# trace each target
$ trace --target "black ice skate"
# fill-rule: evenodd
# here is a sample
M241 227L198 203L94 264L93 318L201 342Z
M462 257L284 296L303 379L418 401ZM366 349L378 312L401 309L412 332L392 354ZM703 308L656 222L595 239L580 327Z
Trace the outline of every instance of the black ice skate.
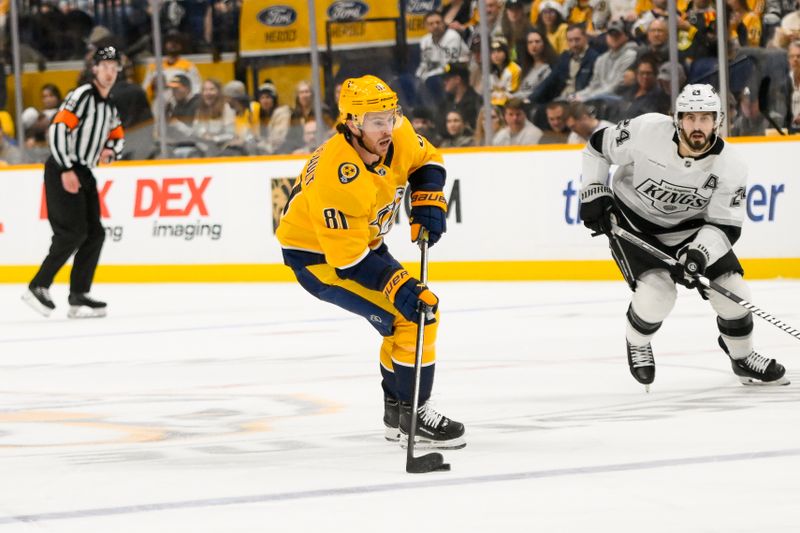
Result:
M29 305L32 309L46 317L49 317L52 312L56 307L49 294L49 289L44 287L37 287L31 286L22 296L22 300Z
M68 302L70 306L67 317L71 318L85 318L106 317L107 303L92 299L87 293L77 294L70 294L68 298Z
M392 442L400 441L399 417L400 419L399 404L398 400L384 395L384 417L383 419L385 427L385 439Z
M655 376L655 364L651 344L649 343L643 346L635 346L626 340L628 361L631 374L640 383L644 385L646 392L649 392L649 385L653 383Z
M791 383L785 376L785 368L774 359L767 358L753 351L743 359L733 359L730 355L729 351L720 335L718 342L720 346L730 358L733 371L739 378L742 384L747 385L787 385Z
M427 402L418 408L415 444L416 449L459 449L465 447L466 443L463 437L465 431L462 423L452 420L437 412ZM407 436L410 428L412 407L410 403L400 402L399 427L401 434L400 443L402 447L407 448Z

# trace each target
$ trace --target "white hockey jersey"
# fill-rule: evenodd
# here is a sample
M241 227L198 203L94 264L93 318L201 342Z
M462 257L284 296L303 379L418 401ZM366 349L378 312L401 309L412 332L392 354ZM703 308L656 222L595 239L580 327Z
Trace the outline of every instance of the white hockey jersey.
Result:
M667 246L677 245L706 225L740 229L744 219L747 170L744 161L719 137L711 150L697 158L683 157L678 153L678 139L671 116L651 113L618 123L616 127L604 130L601 155L589 143L584 153L584 174L581 187L606 183L610 165L619 165L612 178L612 189L619 208L635 229L655 236Z

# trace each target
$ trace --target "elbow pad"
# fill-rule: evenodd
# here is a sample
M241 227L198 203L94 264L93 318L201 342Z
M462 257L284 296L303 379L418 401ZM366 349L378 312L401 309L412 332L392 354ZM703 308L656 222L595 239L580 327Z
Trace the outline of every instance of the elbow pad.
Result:
M585 148L582 154L582 183L586 184L593 183L606 183L610 167L610 164L602 152L602 141L605 128L593 134Z
M379 255L376 251L370 250L363 259L354 265L343 269L336 268L337 275L342 278L352 280L369 289L379 291L383 291L392 274L403 267L387 252Z

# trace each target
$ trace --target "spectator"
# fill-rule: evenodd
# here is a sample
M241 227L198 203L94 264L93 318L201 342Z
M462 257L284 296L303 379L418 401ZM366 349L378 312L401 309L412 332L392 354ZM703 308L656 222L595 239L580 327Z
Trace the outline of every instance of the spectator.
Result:
M591 22L595 32L602 32L607 31L609 22L615 17L613 16L611 2L604 0L589 0L589 5L592 9L591 16Z
M621 112L624 119L629 119L643 114L652 112L666 114L670 112L670 99L657 82L656 76L658 65L654 57L644 56L636 66L636 85L625 89L620 92L625 105Z
M168 126L183 135L187 135L191 132L192 126L200 101L200 94L191 94L191 82L187 76L183 74L177 74L171 79L167 85L171 90L171 96L166 105L165 112L165 116Z
M522 101L518 99L512 98L507 103L503 111L505 121L507 125L496 133L493 140L493 145L500 146L521 146L538 144L542 136L542 131L527 119Z
M787 107L789 113L787 120L790 133L796 133L800 132L800 40L792 42L788 47L787 56L789 66L787 100L788 98Z
M760 46L762 31L762 24L760 16L749 9L747 0L726 0L729 10L729 21L730 37L737 40L741 46L747 46L756 47Z
M448 112L446 116L446 133L439 147L444 148L473 146L474 140L470 130L468 130L464 118L458 110L453 109Z
M204 34L211 43L212 51L215 55L225 51L236 52L239 39L239 29L242 0L211 0L211 8L210 13L206 14L204 30ZM204 4L200 1L200 5Z
M481 46L480 33L474 35L471 40L470 49L469 74L469 82L471 87L479 94L483 94L482 87L483 80L482 77L482 67Z
M5 47L5 37L2 31L0 31L0 109L5 109L7 102L7 78L4 60L6 56Z
M258 87L256 107L254 106L258 124L258 148L261 153L274 154L282 146L286 139L291 119L291 109L286 105L279 105L279 98L276 87L271 80L266 80Z
M557 60L557 56L548 39L537 29L532 29L528 32L526 53L522 56L520 82L518 90L511 95L528 103L533 92L548 76Z
M472 16L471 7L471 1L467 0L454 0L444 4L440 9L445 26L458 32L465 42L469 42L470 32L469 24Z
M538 144L563 144L567 142L570 131L567 125L568 105L565 101L555 101L547 104L545 110L548 126Z
M491 42L490 60L491 58L490 75L490 82L492 87L491 96L491 101L492 105L503 106L506 102L512 93L518 89L521 69L517 64L510 60L508 46L505 40L499 38Z
M613 94L615 90L622 82L624 72L636 61L637 49L636 44L630 41L625 23L621 18L610 22L605 38L608 47L608 51L600 55L595 63L591 80L587 86L575 93L575 98L584 101L601 96Z
M223 86L222 93L226 102L234 112L235 116L234 123L234 138L227 144L226 149L230 149L232 153L239 153L246 154L255 152L255 146L257 131L257 122L250 106L250 100L247 94L245 84L238 80L232 80Z
M231 107L227 104L222 93L221 83L215 79L206 79L202 85L201 97L193 125L192 133L197 138L203 141L210 141L219 145L223 145L234 138L235 128L235 114Z
M797 9L785 15L781 20L780 26L776 29L773 41L773 46L786 49L790 43L795 41L800 40L800 2L797 2Z
M292 109L290 122L287 134L283 145L278 149L278 153L291 153L303 145L303 124L308 120L314 118L313 99L313 91L311 85L308 81L300 81L295 88L295 93L294 106Z
M487 19L487 26L490 40L503 36L502 24L504 5L504 0L485 0L485 8ZM473 17L471 21L472 25L471 29L473 39L480 34L478 23L479 23L479 14L477 8L473 13Z
M8 138L4 135L0 134L0 166L15 165L21 164L25 162L21 150L17 147L9 143Z
M780 24L783 17L793 11L797 4L796 0L766 0L765 7L765 11L763 15L763 20L764 30L763 41L768 42L772 41L776 29Z
M519 65L521 59L526 52L526 38L530 25L524 12L522 0L506 0L505 4L504 15L501 21L501 25L504 37L509 46L509 59Z
M444 81L445 101L443 107L445 114L452 110L458 111L463 118L468 128L474 130L478 113L482 103L482 98L469 84L469 73L467 65L460 63L454 63L448 65L443 77ZM442 131L445 131L444 124L445 120L441 120L442 126Z
M481 106L476 122L475 132L473 137L475 146L482 146L486 144L487 137L485 134L484 123L485 125L484 114L484 108ZM491 106L491 121L492 129L491 133L488 137L493 139L497 132L506 125L503 118L503 112L502 108Z
M547 37L556 54L563 54L569 47L567 38L567 34L569 27L565 21L565 17L562 5L555 0L544 0L540 6L540 16L536 25L540 32Z
M121 159L149 159L155 152L153 124L153 114L144 91L139 84L128 81L123 74L122 66L123 56L120 61L120 66L116 81L110 91L109 97L117 109L125 135L125 143L121 155Z
M712 0L693 0L691 8L687 13L686 20L680 23L685 26L686 33L685 41L680 48L688 62L700 58L716 56L716 12ZM646 53L655 53L662 63L668 60L668 51L663 56L661 51L653 49L649 50L640 46L640 56ZM661 37L660 24L651 30L656 33L653 37L657 42ZM648 39L651 34L648 30Z
M646 32L653 21L659 19L666 21L668 17L667 0L652 0L651 9L648 10L640 14L639 18L633 23L633 31L636 35L640 35ZM678 14L680 17L680 12Z
M583 25L589 35L593 36L598 33L593 23L593 9L591 0L565 0L563 8L567 24L579 24Z
M531 100L536 103L546 103L558 97L566 98L570 97L576 92L586 87L591 79L595 62L599 54L593 49L589 48L586 32L582 26L576 25L569 28L567 35L569 50L561 54L557 63L550 74L536 89L533 93Z
M569 144L586 144L593 133L601 129L608 127L614 128L614 124L605 120L600 120L595 117L588 106L579 102L573 102L569 107L566 120L566 124L570 131L570 133L566 141Z
M145 93L141 86L127 81L123 76L118 74L117 80L114 84L110 92L110 97L118 110L123 129L126 133L126 149L130 143L129 130L134 129L146 123L152 124L153 119L153 115Z
M41 98L42 108L41 110L48 120L51 120L58 110L63 98L60 89L55 85L51 83L47 83L41 87Z
M417 107L412 111L411 122L413 129L420 135L427 139L432 144L438 147L441 141L441 138L436 130L433 113L428 108L422 107Z
M318 147L317 138L317 124L315 119L308 119L303 126L303 145L293 151L293 154L309 154L315 151Z
M15 139L15 127L14 120L11 115L8 111L4 109L0 109L0 135L5 135L9 139Z
M441 100L442 90L442 81L441 76L444 72L445 67L448 63L465 62L469 61L469 49L457 31L446 27L441 14L437 12L430 12L425 15L425 25L428 33L422 37L420 44L421 61L416 71L418 82L419 100L426 105L434 105Z
M178 74L184 74L191 82L191 94L198 94L201 89L201 81L199 73L194 63L182 57L183 47L183 39L180 33L172 31L167 34L163 45L164 57L162 62L162 66L165 79L169 80ZM151 100L155 92L155 88L154 84L157 72L155 63L150 63L148 67L142 86L148 96Z
M47 131L50 120L43 112L31 107L24 109L21 117L24 130L24 154L26 162L31 163L44 163L50 155L50 152L47 137Z
M668 62L664 62L659 68L657 80L661 88L667 95L671 95L671 64ZM679 90L687 83L685 71L681 64L677 62L678 80L678 86Z
M647 27L645 44L640 45L637 51L637 62L646 54L656 58L656 60L659 65L669 59L668 36L668 30L667 23L665 18L657 18L651 22Z

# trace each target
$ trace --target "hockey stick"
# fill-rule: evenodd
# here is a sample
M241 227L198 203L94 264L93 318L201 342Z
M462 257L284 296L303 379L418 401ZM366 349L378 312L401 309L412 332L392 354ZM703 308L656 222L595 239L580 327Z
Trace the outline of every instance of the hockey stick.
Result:
M418 457L414 457L414 444L417 427L417 412L419 405L419 392L420 384L425 320L429 309L425 304L421 303L419 311L418 328L416 343L414 372L412 409L407 448L406 471L410 473L425 473L435 471L445 471L450 470L450 465L444 462L442 454L434 452ZM419 242L421 253L421 269L420 280L423 284L427 284L428 256L428 231L423 229Z
M794 337L800 340L800 330L794 328L733 293L720 285L702 275L694 274L692 277L702 286L707 289L711 289L720 294ZM614 224L611 232L614 234L656 257L668 265L673 266L680 264L676 259L634 235Z

